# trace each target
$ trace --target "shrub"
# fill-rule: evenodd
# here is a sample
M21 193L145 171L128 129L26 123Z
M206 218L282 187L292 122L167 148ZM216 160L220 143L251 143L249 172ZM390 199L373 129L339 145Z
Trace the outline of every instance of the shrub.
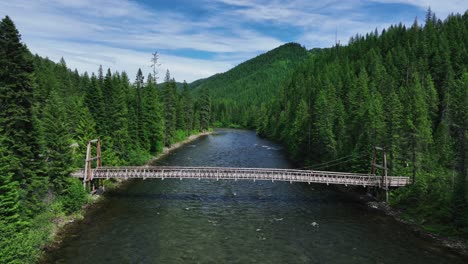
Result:
M64 191L61 198L63 208L66 213L70 213L78 211L82 205L86 203L87 199L87 193L82 184L81 181L75 178L67 178L67 187Z

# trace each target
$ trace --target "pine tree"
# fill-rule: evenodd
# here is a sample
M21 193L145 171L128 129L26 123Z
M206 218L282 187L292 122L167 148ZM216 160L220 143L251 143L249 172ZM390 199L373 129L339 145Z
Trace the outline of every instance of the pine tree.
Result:
M73 148L73 161L74 167L83 167L85 159L87 143L89 141L98 138L96 130L96 124L92 115L88 108L84 104L83 100L77 101L76 113L75 128L75 132L73 135L73 141L72 146L78 146Z
M18 162L10 165L10 173L13 173L13 180L20 183L22 189L21 198L21 216L31 216L40 209L40 200L45 193L47 186L47 179L44 174L40 153L41 149L38 138L38 131L34 122L35 118L33 112L33 82L32 78L33 66L28 50L21 42L21 38L12 20L7 16L0 23L0 66L0 125L4 130L6 146L18 160Z
M117 72L112 78L112 89L111 106L112 106L109 117L112 122L109 127L110 129L110 135L113 140L114 145L113 148L117 155L121 158L125 159L128 152L131 144L130 139L128 132L128 111L126 98L127 92L130 90L129 85L129 81L127 76L124 72L121 77ZM108 81L106 76L105 84Z
M307 135L303 132L308 130L308 125L310 121L309 111L308 106L304 100L301 100L295 114L295 119L292 125L291 129L289 133L289 141L288 148L293 155L293 158L297 159L299 157L307 154L307 148L305 147L307 144Z
M209 128L211 115L211 100L209 91L207 88L203 88L201 92L200 101L200 124L201 130L206 130Z
M190 131L193 129L193 117L194 119L193 112L193 103L191 93L189 89L188 85L185 80L183 83L182 99L183 103L183 113L185 125L185 130Z
M166 73L165 82L163 88L164 116L165 124L165 132L166 130L165 139L165 145L169 147L172 142L173 138L175 134L176 124L176 104L175 85L175 81L171 80L169 71L168 69Z
M392 164L390 174L394 174L392 172L398 170L399 165L402 163L401 158L402 145L401 141L403 140L402 121L403 117L403 107L400 101L398 96L395 91L391 91L388 101L386 105L386 119L387 137L386 135L387 140L385 144L389 157L390 164Z
M460 228L466 228L468 225L468 192L468 188L467 184L468 180L468 109L468 72L465 72L461 77L461 79L454 83L451 89L452 96L451 107L451 120L453 120L452 127L453 134L456 141L455 148L455 162L454 166L457 173L457 184L453 194L452 205L452 216L456 226Z
M135 110L137 121L137 133L139 146L144 150L150 150L150 145L147 132L146 126L148 121L145 114L146 108L145 110L146 104L145 106L146 101L144 97L145 96L144 91L145 87L144 86L144 77L141 69L139 69L136 76L135 85L134 83L135 91Z
M65 107L63 102L56 91L52 91L50 94L43 112L42 124L44 133L45 143L45 158L47 166L47 174L55 190L59 193L66 189L66 180L71 172L73 171L72 166L73 162L71 144L72 143L67 116L65 114Z
M311 152L313 153L315 161L321 161L326 160L332 158L336 155L336 141L335 136L333 130L333 114L331 110L333 108L330 101L333 97L327 97L327 91L323 90L319 92L315 101L313 110L314 114L314 122L312 125L312 141ZM306 131L310 128L304 127L304 131Z
M105 124L105 104L103 95L101 87L99 84L99 80L93 73L87 86L85 92L84 101L89 110L93 117L93 118L97 125L96 130L99 134L104 135L105 131L104 122Z
M421 168L421 164L429 145L432 141L431 126L429 118L428 107L422 86L418 77L419 76L414 76L410 86L405 91L404 95L408 100L407 111L405 115L407 116L406 122L407 132L406 136L409 149L408 150L410 157L407 157L411 160L413 169L413 181L415 182L417 173Z
M144 92L145 92L145 105L146 105L144 114L146 115L147 129L150 147L149 151L152 153L156 153L161 151L164 144L164 129L163 106L160 101L160 97L158 89L156 82L151 74L149 74Z
M9 167L17 161L15 157L11 155L5 146L6 142L3 136L3 132L0 127L0 231L3 235L7 233L7 229L11 231L16 230L19 226L20 221L19 212L19 186L17 182L13 180L13 175ZM2 239L0 237L0 242Z
M186 129L185 116L185 103L182 97L179 96L178 100L176 100L176 123L176 129L182 131L183 131Z

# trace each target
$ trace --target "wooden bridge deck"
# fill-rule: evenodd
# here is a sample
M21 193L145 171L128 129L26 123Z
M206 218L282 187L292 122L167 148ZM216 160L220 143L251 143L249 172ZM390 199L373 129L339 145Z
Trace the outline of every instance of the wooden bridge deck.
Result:
M338 172L307 170L283 169L259 168L238 168L216 167L173 167L151 166L143 166L141 167L101 167L93 169L87 172L88 176L86 177L88 180L97 179L103 179L120 178L129 179L138 178L142 179L153 178L164 179L168 178L187 179L245 180L261 180L294 182L331 184L365 186L372 186L381 187L385 186L392 187L396 187L405 186L410 184L410 178L401 176L387 176L388 185L382 182L382 177L371 174L365 174ZM82 169L72 173L72 177L84 178L86 170Z

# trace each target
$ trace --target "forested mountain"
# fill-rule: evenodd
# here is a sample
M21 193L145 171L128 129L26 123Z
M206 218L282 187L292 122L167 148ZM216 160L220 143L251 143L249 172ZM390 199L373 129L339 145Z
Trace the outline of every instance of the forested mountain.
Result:
M99 68L97 74L80 73L68 69L63 59L58 63L32 55L21 41L21 37L10 17L5 17L0 23L0 235L0 263L29 263L35 260L45 240L50 238L51 219L78 211L86 201L86 192L79 181L69 177L70 172L84 165L86 145L89 140L100 138L103 143L103 165L136 165L141 164L170 144L183 139L191 132L208 129L210 117L210 100L207 94L195 101L185 83L180 91L176 89L176 83L167 71L162 89L157 88L154 76L150 75L145 79L140 69L133 83L126 74Z
M177 90L181 91L182 90L184 89L184 83L182 82L183 83L179 82L175 82L175 83ZM160 82L162 83L157 83L157 86L161 89L163 89L165 84L165 82Z
M226 120L248 127L252 124L251 119L255 119L254 126L260 135L282 142L292 158L299 163L314 169L369 172L374 146L384 146L389 156L390 174L412 176L414 183L411 187L403 188L393 192L391 198L392 203L406 210L406 214L429 229L451 234L462 234L468 237L468 194L467 150L468 132L468 12L461 15L452 15L443 21L439 19L429 9L424 26L415 21L412 26L395 25L380 32L376 31L362 36L358 35L352 38L347 46L337 46L323 50L315 50L306 60L301 60L302 56L296 56L295 60L302 61L290 76L279 84L277 79L260 82L269 85L275 82L281 88L277 94L274 88L264 95L264 87L254 78L246 78L251 72L236 71L239 75L232 74L230 78L213 77L221 80L214 87L210 87L214 103L214 121L226 124ZM261 73L269 71L265 67L258 66L250 68L255 77L257 67L262 69ZM245 112L234 107L229 109L226 102L244 107ZM262 102L260 111L248 105ZM229 85L225 83L243 83L241 87ZM276 68L270 72L278 72Z
M279 90L298 63L308 56L307 50L296 43L288 43L240 64L227 72L204 79L196 81L190 84L191 88L195 89L195 93L207 89L213 99L212 106L214 120L218 121L218 126L228 126L232 124L237 124L246 127L253 127L255 122L254 113L258 111L261 103L268 101L277 94Z
M0 23L0 263L7 263L16 258L29 263L37 257L41 243L49 237L50 218L74 212L85 202L86 195L79 180L68 178L70 172L83 165L87 140L98 138L103 139L104 165L140 164L162 149L195 131L206 130L212 124L224 126L236 125L256 129L260 135L282 142L292 159L305 166L316 169L368 172L374 145L386 147L389 158L391 175L412 175L415 184L392 192L391 202L428 229L445 233L468 236L468 173L467 168L468 114L468 13L452 15L442 22L429 10L423 26L416 21L412 26L396 25L382 31L353 37L348 45L308 51L298 44L289 43L241 64L227 72L188 84L183 83L181 90L167 70L163 84L158 84L150 73L146 78L140 69L133 83L127 74L99 68L97 74L80 73L67 68L65 60L58 63L31 54L21 40L20 34L8 16Z

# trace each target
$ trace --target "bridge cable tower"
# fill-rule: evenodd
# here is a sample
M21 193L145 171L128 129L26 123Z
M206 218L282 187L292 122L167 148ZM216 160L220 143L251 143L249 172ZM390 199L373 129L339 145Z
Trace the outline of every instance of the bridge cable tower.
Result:
M96 168L102 167L101 145L101 141L98 139L93 139L88 142L87 147L86 157L85 164L83 182L83 187L86 189L87 182L90 182L93 180L93 172L92 167L93 161L97 160L96 161ZM92 145L96 143L96 156L92 157ZM91 183L92 187L92 191L94 191L94 185Z
M386 149L383 147L374 146L374 152L372 161L371 166L371 174L376 175L376 168L378 168L382 170L383 174L381 178L380 187L381 188L385 190L386 194L386 201L388 204L389 200L389 188L388 175L387 160ZM383 164L377 164L377 157L378 152L382 152L383 162Z

